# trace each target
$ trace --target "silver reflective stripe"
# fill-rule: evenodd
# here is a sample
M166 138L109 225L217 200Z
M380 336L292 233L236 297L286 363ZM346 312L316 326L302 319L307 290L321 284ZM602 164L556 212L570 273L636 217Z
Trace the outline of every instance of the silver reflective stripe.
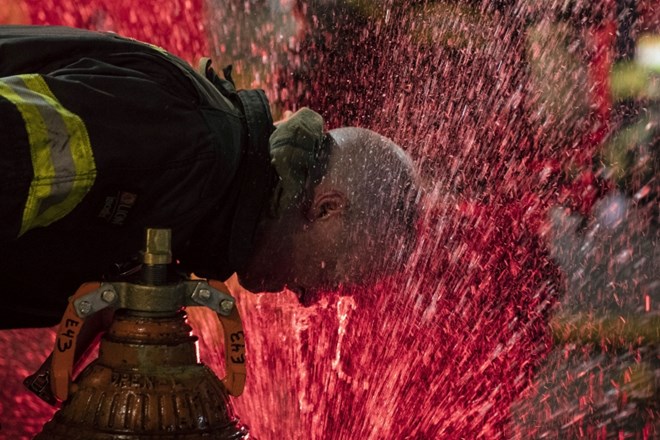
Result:
M73 189L74 180L70 177L76 174L75 166L69 145L70 137L61 114L47 102L43 96L32 91L21 77L15 76L5 80L22 99L25 104L34 106L41 116L44 122L50 144L50 158L56 178L51 182L50 196L40 200L36 216L38 217L51 207L64 202Z
M23 119L28 138L33 171L34 175L29 189L24 208L19 236L34 228L48 225L66 216L80 203L93 185L96 178L96 167L87 128L81 118L63 106L49 88L43 77L37 74L25 74L0 79L0 95L16 106Z

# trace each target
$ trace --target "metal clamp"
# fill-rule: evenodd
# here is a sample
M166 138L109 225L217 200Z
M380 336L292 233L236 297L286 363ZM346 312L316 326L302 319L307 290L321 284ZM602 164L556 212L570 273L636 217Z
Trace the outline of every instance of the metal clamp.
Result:
M200 305L205 306L213 310L223 316L230 316L235 306L235 299L231 296L213 287L206 282L200 280L196 286L190 297L194 302Z
M77 315L81 318L85 318L94 313L113 305L118 302L119 296L113 285L109 283L103 283L99 288L75 300L73 304Z

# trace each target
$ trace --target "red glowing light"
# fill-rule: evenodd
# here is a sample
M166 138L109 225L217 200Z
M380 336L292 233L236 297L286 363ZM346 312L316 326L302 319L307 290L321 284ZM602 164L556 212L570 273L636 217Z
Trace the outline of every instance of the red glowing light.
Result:
M592 163L605 161L604 147L616 128L609 79L616 35L613 2L575 2L581 9L568 18L545 15L523 0L508 8L503 2L381 2L337 2L331 6L302 2L188 1L26 0L31 22L110 30L164 47L190 61L210 53L222 63L235 62L236 78L243 87L264 86L277 111L306 105L322 111L329 127L359 124L383 133L402 145L415 159L427 188L419 244L407 273L349 297L330 295L308 309L300 306L292 294L255 296L239 291L238 302L248 337L249 375L244 396L233 401L238 414L258 439L525 438L563 436L651 438L660 432L658 408L647 382L657 370L657 348L639 343L642 308L648 317L658 316L658 284L651 270L659 231L650 227L657 187L641 182L638 188L627 188ZM33 435L53 412L20 388L20 380L37 366L53 343L50 329L1 332L3 388L0 392L1 434L14 438ZM190 319L200 340L201 358L222 375L221 341L203 310L190 310Z

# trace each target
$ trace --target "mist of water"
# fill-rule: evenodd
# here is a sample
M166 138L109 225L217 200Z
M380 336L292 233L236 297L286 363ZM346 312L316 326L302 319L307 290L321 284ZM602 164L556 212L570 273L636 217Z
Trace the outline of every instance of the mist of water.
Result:
M307 105L323 113L328 128L356 124L387 135L409 152L418 166L425 190L419 242L407 269L363 291L330 293L310 308L300 307L293 294L255 296L239 290L238 299L248 336L249 376L245 394L233 402L242 421L261 439L542 438L588 436L594 438L651 438L660 432L658 325L660 290L658 255L658 105L651 94L639 99L616 96L610 73L623 53L620 36L627 10L612 2L565 2L489 1L281 1L193 0L162 3L96 1L48 3L29 0L30 19L36 23L55 23L110 30L157 44L191 61L209 52L219 66L233 62L239 87L264 87L277 113ZM26 424L3 421L3 431L32 433L51 413L25 394L3 394L2 413L32 420ZM201 335L201 358L222 374L221 342L204 311L190 310L191 321ZM634 41L645 32L660 32L660 22L652 2L638 2L630 38ZM30 337L29 331L6 333L3 346L15 347Z

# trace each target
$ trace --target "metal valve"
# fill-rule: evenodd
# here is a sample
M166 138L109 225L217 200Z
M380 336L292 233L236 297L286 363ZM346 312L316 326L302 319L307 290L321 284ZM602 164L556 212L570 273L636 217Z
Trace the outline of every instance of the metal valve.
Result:
M49 371L31 376L25 384L49 403L63 401L63 406L35 439L111 439L172 438L180 433L187 439L207 438L230 439L247 438L247 431L232 414L228 395L239 396L243 390L246 374L245 339L242 324L235 301L224 284L213 280L179 280L168 282L167 269L172 260L170 230L148 229L146 235L141 281L136 283L124 281L84 283L71 298L58 330ZM195 341L186 322L184 309L191 306L206 306L216 312L223 330L225 343L226 375L221 381L205 366L198 362ZM86 319L107 308L115 309L113 322L101 341L99 358L86 367L75 381L72 377L77 341ZM216 408L211 413L203 408Z

